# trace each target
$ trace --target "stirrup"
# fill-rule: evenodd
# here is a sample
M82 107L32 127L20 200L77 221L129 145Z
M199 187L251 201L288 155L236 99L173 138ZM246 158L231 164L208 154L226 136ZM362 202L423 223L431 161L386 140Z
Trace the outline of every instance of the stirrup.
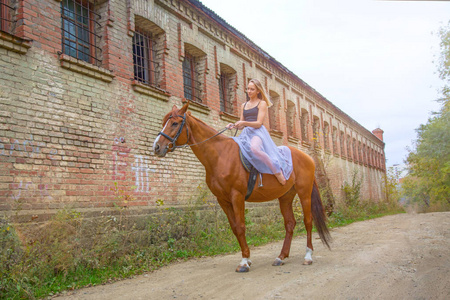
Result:
M258 174L260 175L260 182L258 186L259 187L263 187L262 177L262 173Z

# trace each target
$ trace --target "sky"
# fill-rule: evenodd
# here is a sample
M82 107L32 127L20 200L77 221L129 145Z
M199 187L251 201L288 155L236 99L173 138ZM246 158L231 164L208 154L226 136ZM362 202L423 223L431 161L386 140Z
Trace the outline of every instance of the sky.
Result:
M438 111L441 105L436 101L440 96L440 89L444 83L437 74L437 62L440 51L438 29L450 22L450 1L392 1L357 0L199 0L253 42L369 131L379 127L384 131L386 166L402 165L408 154L407 147L412 148L417 136L416 129L422 124L426 124L433 111Z

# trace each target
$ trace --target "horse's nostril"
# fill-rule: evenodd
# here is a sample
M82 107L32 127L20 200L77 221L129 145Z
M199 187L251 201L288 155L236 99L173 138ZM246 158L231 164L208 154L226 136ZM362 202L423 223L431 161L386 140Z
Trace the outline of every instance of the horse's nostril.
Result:
M157 152L159 151L159 147L160 148L158 144L156 144L154 148L154 151Z

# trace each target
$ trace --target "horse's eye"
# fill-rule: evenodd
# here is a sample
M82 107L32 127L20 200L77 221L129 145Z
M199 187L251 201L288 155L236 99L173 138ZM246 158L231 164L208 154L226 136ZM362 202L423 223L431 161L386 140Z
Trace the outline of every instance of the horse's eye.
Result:
M174 127L178 126L178 123L177 122L173 122L172 125Z

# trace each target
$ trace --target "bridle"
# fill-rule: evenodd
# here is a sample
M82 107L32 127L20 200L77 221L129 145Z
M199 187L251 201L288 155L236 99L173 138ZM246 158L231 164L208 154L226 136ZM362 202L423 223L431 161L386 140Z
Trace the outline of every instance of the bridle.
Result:
M160 135L164 137L170 141L170 143L165 147L172 151L173 151L177 148L182 148L188 146L189 135L189 131L187 126L186 125L187 137L187 141L184 145L178 146L177 147L176 142L181 134L183 128L186 123L186 113L183 115L179 115L177 116L182 118L182 121L180 126L176 134L173 138L161 131L158 133L157 137ZM167 121L167 122L172 118L175 116L170 116Z
M221 134L228 129L226 127L214 135L201 142L193 144L188 144L189 138L189 128L190 127L186 126L187 138L187 140L185 144L181 145L176 145L176 142L179 137L180 136L184 126L186 125L186 113L183 115L178 115L178 117L182 117L182 121L180 127L179 127L177 132L173 138L161 131L158 133L157 137L160 135L164 137L170 141L170 143L165 147L173 152L175 149L180 148L185 148L195 146L203 143ZM167 122L172 118L175 116L170 116L167 121Z

